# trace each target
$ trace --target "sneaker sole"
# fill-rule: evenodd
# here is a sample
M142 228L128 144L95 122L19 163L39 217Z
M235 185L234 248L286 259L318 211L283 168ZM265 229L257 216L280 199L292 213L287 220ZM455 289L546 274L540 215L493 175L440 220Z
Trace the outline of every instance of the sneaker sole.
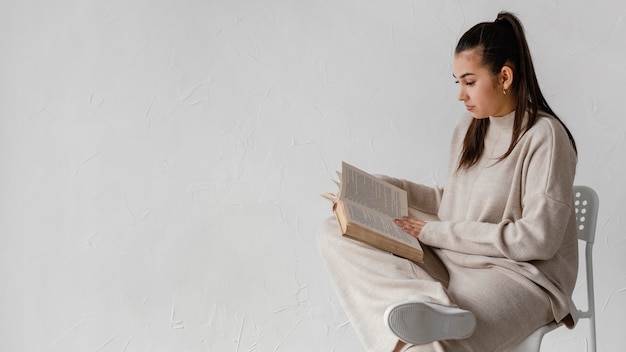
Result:
M430 343L435 341L468 338L473 332L475 327L476 321L474 316L471 312L457 308L449 307L423 302L406 302L390 306L385 312L384 321L388 328L402 341L416 345Z

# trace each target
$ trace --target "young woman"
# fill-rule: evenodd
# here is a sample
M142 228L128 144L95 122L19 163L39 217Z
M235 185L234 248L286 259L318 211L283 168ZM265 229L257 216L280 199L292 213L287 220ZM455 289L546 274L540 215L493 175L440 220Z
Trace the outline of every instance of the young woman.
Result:
M368 351L502 351L518 344L537 328L553 321L573 326L576 318L571 296L577 275L578 251L572 190L577 157L575 143L569 131L548 105L540 90L521 22L513 14L502 12L494 22L476 24L461 37L455 51L453 73L459 84L459 98L470 113L460 119L453 135L445 190L389 177L382 178L408 191L411 217L395 220L406 232L420 240L425 251L423 263L415 263L343 237L338 232L338 226L332 217L327 221L318 236L319 248L341 302L355 330Z

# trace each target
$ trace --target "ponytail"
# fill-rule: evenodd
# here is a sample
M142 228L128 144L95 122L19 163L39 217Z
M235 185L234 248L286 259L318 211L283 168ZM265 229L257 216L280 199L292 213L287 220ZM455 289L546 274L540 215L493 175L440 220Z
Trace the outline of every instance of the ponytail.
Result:
M567 134L575 151L576 145L573 136L565 125L549 106L540 89L522 24L516 16L508 12L500 12L494 22L479 23L467 31L460 39L455 50L457 54L466 50L477 49L482 50L482 62L493 74L497 74L507 64L514 72L511 90L516 96L517 105L516 105L512 137L508 150L500 157L498 162L509 156L524 133L534 125L539 118L539 111L546 113L560 122ZM474 119L467 132L464 141L458 168L469 168L477 163L481 156L484 149L483 141L489 125L489 119ZM524 129L524 116L528 112L528 119Z

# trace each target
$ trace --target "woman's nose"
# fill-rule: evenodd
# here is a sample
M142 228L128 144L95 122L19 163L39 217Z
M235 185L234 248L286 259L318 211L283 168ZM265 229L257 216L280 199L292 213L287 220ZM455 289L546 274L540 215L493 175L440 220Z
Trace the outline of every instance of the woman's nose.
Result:
M465 101L466 99L466 94L463 88L461 87L460 87L457 95L457 99L460 101Z

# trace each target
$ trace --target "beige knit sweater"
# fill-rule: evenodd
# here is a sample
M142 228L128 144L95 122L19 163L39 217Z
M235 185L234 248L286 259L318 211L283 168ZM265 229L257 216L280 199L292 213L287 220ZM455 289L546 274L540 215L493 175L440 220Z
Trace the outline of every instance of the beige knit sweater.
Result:
M502 117L490 117L490 124L485 140L485 151L479 163L470 169L457 170L458 160L466 131L472 119L468 114L460 120L453 135L446 183L445 188L429 187L402 180L386 177L388 181L407 190L411 207L423 212L437 215L439 221L428 221L420 236L420 242L440 249L456 263L465 267L498 267L507 269L520 275L520 280L531 280L544 289L550 297L555 319L571 327L577 319L571 297L576 278L578 265L578 248L572 190L577 158L565 130L554 118L542 117L520 140L511 154L501 162L496 160L507 151L511 138L515 112Z

